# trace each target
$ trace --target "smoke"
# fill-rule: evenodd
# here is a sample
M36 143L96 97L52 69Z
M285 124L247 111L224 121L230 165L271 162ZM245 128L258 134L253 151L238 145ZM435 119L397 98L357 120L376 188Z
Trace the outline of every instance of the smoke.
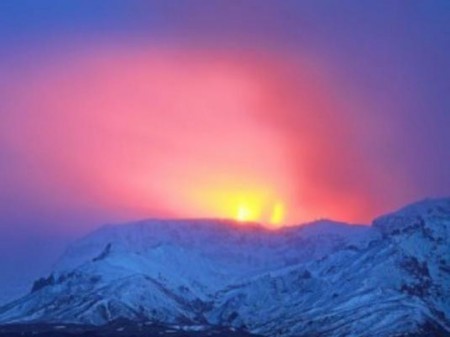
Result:
M3 191L13 190L37 209L47 209L51 212L106 214L129 219L149 216L202 217L235 217L238 200L249 199L257 207L262 221L267 220L276 204L283 203L288 224L324 217L356 222L365 222L399 198L398 190L405 194L408 186L406 179L396 167L379 158L373 147L389 141L384 128L390 121L370 112L374 110L354 93L343 92L338 79L330 77L326 65L285 54L237 53L196 49L130 48L92 48L74 57L58 58L58 62L49 62L3 85L3 120L0 139L3 151L15 159L4 161L3 181L12 182Z

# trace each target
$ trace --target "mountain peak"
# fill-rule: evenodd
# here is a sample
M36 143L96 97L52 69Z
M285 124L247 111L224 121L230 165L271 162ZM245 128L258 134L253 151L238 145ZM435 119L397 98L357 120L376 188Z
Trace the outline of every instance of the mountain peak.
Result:
M0 322L43 322L105 325L122 318L139 323L161 323L175 325L206 325L248 330L261 335L282 337L316 335L335 337L344 335L367 336L409 336L430 326L437 327L438 331L450 331L450 253L450 199L427 199L376 219L373 226L358 226L323 220L273 231L256 224L244 226L231 220L213 219L194 219L172 220L152 219L125 224L105 226L73 244L50 276L38 280L28 295L0 309Z
M396 234L409 231L420 228L423 229L427 228L431 230L438 230L438 226L441 230L450 231L450 198L435 198L437 199L428 198L406 206L396 211L377 218L373 221L373 226L386 234Z

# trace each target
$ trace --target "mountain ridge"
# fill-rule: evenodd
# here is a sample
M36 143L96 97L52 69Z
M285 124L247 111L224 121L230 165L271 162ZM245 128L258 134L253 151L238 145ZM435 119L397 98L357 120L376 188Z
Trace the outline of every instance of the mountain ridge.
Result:
M123 317L138 322L146 321L170 324L222 326L245 330L265 336L308 336L312 334L323 336L386 336L419 333L425 325L450 334L450 219L450 198L421 201L375 219L371 226L358 227L324 220L304 226L288 227L275 231L258 226L240 230L216 220L147 220L121 226L103 227L75 243L60 260L51 275L36 282L32 292L24 297L0 308L0 323L58 322L101 325Z

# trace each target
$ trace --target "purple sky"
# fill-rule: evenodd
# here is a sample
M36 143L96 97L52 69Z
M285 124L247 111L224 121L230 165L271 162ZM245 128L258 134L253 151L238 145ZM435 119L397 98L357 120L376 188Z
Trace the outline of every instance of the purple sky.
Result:
M270 209L281 200L285 206L287 223L325 217L367 224L372 217L418 199L450 194L450 42L450 3L446 1L157 1L7 1L0 1L0 271L0 288L22 289L34 278L46 271L67 243L103 223L156 216L231 216L235 205L221 201L229 196L240 200L239 190L261 220L270 218ZM0 299L15 293L5 290Z

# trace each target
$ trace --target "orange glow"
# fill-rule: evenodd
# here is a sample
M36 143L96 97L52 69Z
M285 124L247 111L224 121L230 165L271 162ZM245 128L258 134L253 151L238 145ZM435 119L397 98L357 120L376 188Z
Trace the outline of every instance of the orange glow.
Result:
M270 208L270 205L265 206L263 204L253 203L243 200L237 204L236 220L240 222L257 222L261 223L267 227L276 228L283 225L283 221L285 220L284 215L285 210L283 204L280 202L275 203L272 208L273 208L272 213L268 219L269 213L267 212Z
M127 217L212 217L263 222L272 228L325 216L340 219L352 220L366 214L360 190L350 190L337 184L333 176L338 173L347 177L346 163L354 163L351 145L345 145L350 154L346 158L334 148L336 137L323 136L334 132L325 129L321 120L328 120L333 127L333 115L325 115L343 108L325 93L331 92L318 81L320 73L311 75L307 70L314 67L289 64L289 59L273 57L263 60L250 54L230 55L223 53L132 49L120 50L105 48L38 69L16 88L9 83L7 89L17 111L33 111L33 115L11 114L0 124L0 140L12 144L25 154L33 154L34 183L42 195L69 203L75 200L118 212ZM341 143L352 144L345 139L338 139ZM340 116L339 125L347 125ZM299 69L298 74L291 75L293 69Z
M262 188L263 184L258 182L255 177L242 175L242 183L235 181L231 181L227 183L204 181L197 186L197 188L186 186L186 197L181 195L182 199L189 199L191 207L197 212L201 212L206 209L217 217L224 218L231 218L243 223L248 222L258 222L269 227L279 224L283 220L280 215L280 210L276 211L278 214L274 217L273 210L277 207L275 201L279 193L272 189L266 187ZM273 177L271 181L276 181Z

